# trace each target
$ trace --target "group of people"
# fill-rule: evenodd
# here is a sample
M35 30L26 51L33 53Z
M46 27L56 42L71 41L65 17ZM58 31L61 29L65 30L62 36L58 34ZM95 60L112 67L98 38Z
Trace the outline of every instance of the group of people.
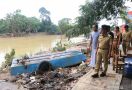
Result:
M129 31L129 26L127 25L124 26L125 31L124 33L120 32L120 29L117 25L112 33L111 29L110 31L110 26L108 25L103 25L102 24L101 29L102 30L98 31L98 25L96 24L94 24L92 28L93 28L93 30L90 35L90 43L89 47L91 51L91 60L89 66L94 68L95 69L95 73L91 76L94 78L95 78L99 77L99 71L102 66L102 60L104 63L104 67L102 73L101 72L100 77L103 77L106 76L107 69L108 67L109 60L112 56L114 59L114 55L118 55L119 53L119 46L122 45L123 49L124 55L126 55L126 53L130 45L130 42L132 46L132 31Z

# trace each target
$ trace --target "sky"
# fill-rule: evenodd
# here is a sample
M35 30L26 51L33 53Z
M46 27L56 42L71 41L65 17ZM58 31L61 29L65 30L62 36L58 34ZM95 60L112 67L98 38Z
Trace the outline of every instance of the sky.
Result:
M39 11L39 8L44 7L48 10L49 10L51 14L50 16L53 23L57 24L59 20L61 20L63 18L69 18L73 19L81 14L79 14L79 8L81 4L82 6L85 2L85 0L0 0L0 18L6 17L7 12L8 13L12 13L16 10L19 9L23 12L21 13L29 17L35 16L35 17L39 18L40 14L38 11Z
M121 19L111 20L107 21L109 20L104 19L99 22L99 27L101 27L101 25L106 24L107 25L111 25L109 26L113 25L110 23L117 22L117 25L120 26L126 23L125 22L125 21ZM126 9L129 11L132 11L132 2L130 0L126 2L125 5L125 6L130 7Z
M51 19L54 24L57 24L59 20L61 20L63 18L69 18L73 19L80 15L79 11L80 5L86 4L85 3L86 0L0 0L0 18L6 17L6 14L9 13L13 13L15 10L20 9L22 12L22 14L27 16L30 17L34 16L38 18L40 17L39 8L44 7L48 10L50 11L51 15L50 14ZM108 21L104 20L103 19L100 23L100 25L109 23ZM128 2L125 4L130 7L129 9L132 10L132 3ZM118 22L122 23L122 21L120 21Z

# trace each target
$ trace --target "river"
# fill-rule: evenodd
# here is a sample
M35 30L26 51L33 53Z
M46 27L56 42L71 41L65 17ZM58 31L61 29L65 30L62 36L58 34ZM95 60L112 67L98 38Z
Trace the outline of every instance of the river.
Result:
M62 42L67 42L67 40L65 36L63 35L64 36L58 35L47 35L44 33L40 33L36 34L32 34L28 36L22 37L14 37L0 38L0 65L3 60L4 62L4 58L5 54L11 51L11 49L15 49L16 55L15 53L15 57L17 57L21 56L25 54L32 54L36 53L40 51L46 51L51 48L55 46L56 42L60 41L62 38ZM80 37L78 38L79 37L70 39L73 43L75 43L79 42L84 39L84 37Z
M25 54L33 54L37 52L47 50L52 47L56 45L53 44L61 39L61 35L47 35L43 33L38 33L40 34L35 34L23 37L14 37L0 38L0 64L3 61L4 57L5 54L11 51L11 49L15 49L16 54L15 55L15 56L19 57L17 56L21 56ZM63 39L65 39L64 35L62 38Z

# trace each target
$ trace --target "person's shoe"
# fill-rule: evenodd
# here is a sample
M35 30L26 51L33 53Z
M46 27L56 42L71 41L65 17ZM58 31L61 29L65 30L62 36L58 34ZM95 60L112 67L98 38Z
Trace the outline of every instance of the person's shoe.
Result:
M96 73L91 76L94 78L98 78L99 77L98 73Z
M100 77L102 77L106 76L106 73L102 72L100 75Z

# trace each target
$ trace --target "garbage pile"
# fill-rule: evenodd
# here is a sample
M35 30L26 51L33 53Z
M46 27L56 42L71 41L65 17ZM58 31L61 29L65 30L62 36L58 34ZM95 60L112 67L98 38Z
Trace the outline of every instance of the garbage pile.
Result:
M91 69L84 64L81 64L80 66L65 68L59 68L53 71L49 71L45 72L41 75L33 73L31 74L23 74L16 77L16 81L13 83L16 83L18 86L19 89L21 86L29 90L71 90L72 88L78 80L78 78L79 78L85 74Z

